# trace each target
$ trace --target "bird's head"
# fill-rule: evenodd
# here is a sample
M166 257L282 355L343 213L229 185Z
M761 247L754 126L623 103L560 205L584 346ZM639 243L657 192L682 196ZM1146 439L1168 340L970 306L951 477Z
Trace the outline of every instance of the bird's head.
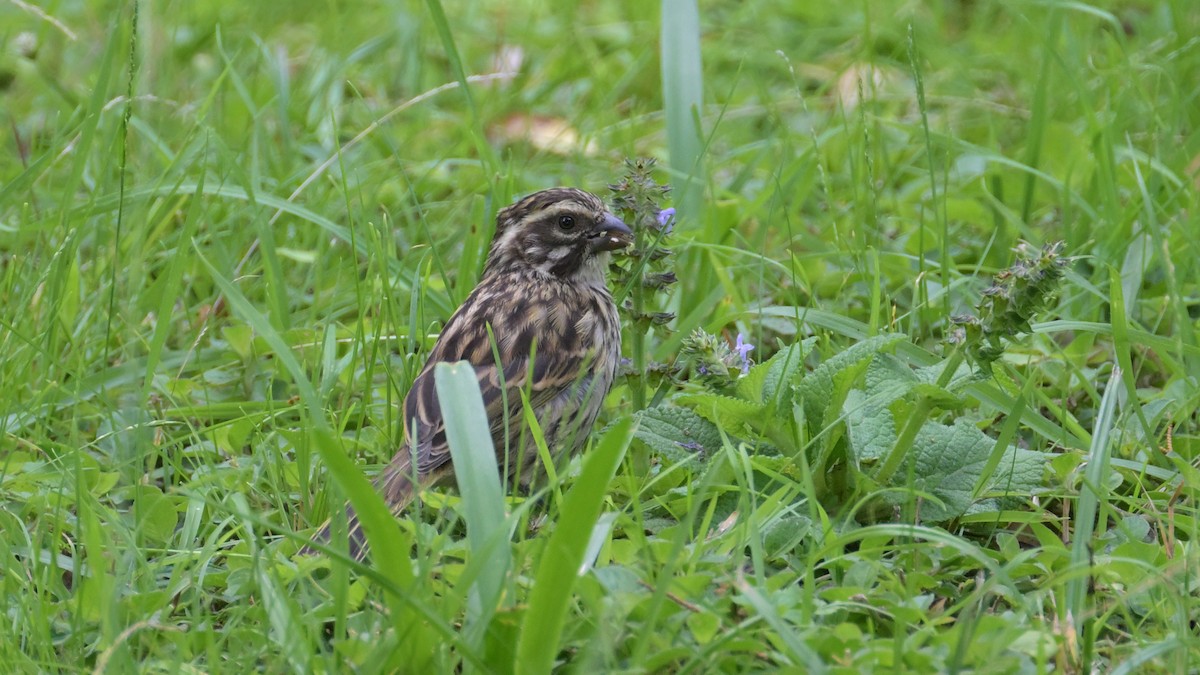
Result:
M553 188L531 194L499 212L496 231L484 274L519 269L535 270L544 274L562 278L576 277L582 274L597 277L602 282L609 252L628 246L633 241L633 234L629 227L607 209L602 201L592 194L573 188Z

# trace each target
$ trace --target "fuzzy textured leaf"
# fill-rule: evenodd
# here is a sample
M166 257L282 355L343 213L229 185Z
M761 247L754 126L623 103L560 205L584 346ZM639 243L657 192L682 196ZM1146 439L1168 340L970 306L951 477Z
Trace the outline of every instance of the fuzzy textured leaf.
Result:
M805 408L805 414L810 424L817 429L821 428L826 410L833 399L837 383L846 381L839 375L856 375L855 369L862 367L867 361L877 353L904 339L905 335L892 333L873 337L852 346L840 353L826 360L800 381L796 388Z
M981 504L973 504L971 497L974 486L985 466L995 441L966 420L958 419L951 425L928 422L918 433L912 449L913 488L936 495L944 504L924 503L921 508L921 519L927 522L940 522L960 516ZM1009 447L988 490L1000 490L1012 494L1027 494L1039 485L1047 459L1044 453ZM908 471L901 469L896 476L896 481L902 484L907 481Z
M691 409L665 405L638 412L635 416L637 423L635 438L647 445L656 453L672 461L701 461L713 454L722 444L720 433L714 424Z
M677 400L680 404L693 408L697 413L730 432L735 432L747 425L754 425L762 422L767 412L767 405L729 396L707 393L696 393L679 396Z
M779 396L777 403L780 410L789 407L791 394L791 385L795 383L803 372L804 360L816 341L815 336L793 344L779 351L766 361L754 366L747 375L738 381L737 390L738 395L747 400L770 403Z
M865 378L865 390L853 390L849 392L843 406L847 427L851 457L861 465L871 463L883 456L894 446L897 435L895 420L891 408L894 401L907 395L920 382L919 375L893 355L884 353L877 353L868 366Z
M891 481L892 485L906 485L911 467L915 489L935 495L943 504L927 502L921 506L921 519L930 522L945 521L977 510L996 508L995 500L972 501L972 494L986 466L996 441L965 420L958 420L950 426L929 421L918 432L906 461L909 465L899 470ZM845 413L850 456L860 465L874 463L893 449L898 437L897 415L903 416L905 403L897 403L902 399L919 395L937 397L939 403L950 406L961 402L953 394L926 380L937 372L927 369L914 371L894 356L880 353L871 360L865 376L865 389L849 391L842 409ZM1028 493L1040 483L1045 454L1009 447L1002 458L997 472L984 492L1001 491L1018 494ZM905 498L896 494L888 498L895 502Z
M850 443L850 455L860 465L874 463L894 446L897 435L894 417L888 405L894 399L886 399L880 395L872 396L861 390L852 390L848 395L843 407L846 415L847 432Z

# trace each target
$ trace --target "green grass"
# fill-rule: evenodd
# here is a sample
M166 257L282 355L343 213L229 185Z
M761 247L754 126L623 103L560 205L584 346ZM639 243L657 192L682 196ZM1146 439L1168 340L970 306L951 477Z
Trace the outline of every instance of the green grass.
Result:
M762 671L1189 672L1200 668L1196 498L1200 497L1200 221L1200 7L1190 0L748 3L407 2L382 3L62 3L0 4L0 662L15 671L545 671ZM617 387L592 442L538 501L506 496L507 512L495 512L495 474L471 474L483 493L429 492L397 521L364 486L403 434L397 408L441 326L479 277L496 211L531 190L566 183L606 194L628 157L658 157L658 180L675 185L681 218L669 241L679 281L654 309L676 314L670 330L644 335L645 361L671 362L699 328L730 344L742 333L760 366L721 382L689 372L664 388ZM1022 239L1036 246L1062 240L1073 261L1052 305L1007 345L990 378L944 342L954 315L972 311ZM376 556L364 567L338 553L297 559L292 555L350 495L366 524Z

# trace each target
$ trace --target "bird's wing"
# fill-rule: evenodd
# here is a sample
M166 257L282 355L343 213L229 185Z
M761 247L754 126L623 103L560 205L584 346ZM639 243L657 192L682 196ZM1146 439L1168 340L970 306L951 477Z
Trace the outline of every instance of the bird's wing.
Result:
M467 361L474 367L488 418L493 442L503 444L506 409L510 429L520 429L522 405L520 390L527 390L534 410L554 398L580 379L593 357L591 346L580 339L575 318L577 309L550 295L547 291L518 286L506 288L496 283L479 285L446 325L429 358L405 399L406 437L414 450L418 476L426 477L447 463L450 458L443 417L436 391L434 369L437 363ZM406 447L400 452L414 452Z

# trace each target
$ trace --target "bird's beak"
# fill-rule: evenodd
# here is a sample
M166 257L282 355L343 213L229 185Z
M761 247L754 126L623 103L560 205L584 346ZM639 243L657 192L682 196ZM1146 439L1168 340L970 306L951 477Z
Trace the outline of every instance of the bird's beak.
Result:
M592 232L589 238L591 242L591 248L593 252L613 251L626 247L633 243L633 232L623 221L611 214L606 214L603 219Z

